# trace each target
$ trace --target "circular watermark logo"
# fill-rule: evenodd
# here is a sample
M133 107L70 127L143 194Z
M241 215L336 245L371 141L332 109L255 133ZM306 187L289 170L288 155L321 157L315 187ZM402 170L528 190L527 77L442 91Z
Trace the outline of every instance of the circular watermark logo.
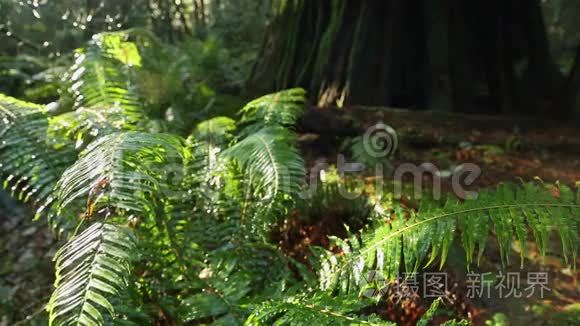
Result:
M383 123L378 123L369 128L368 128L363 138L363 146L368 155L375 158L382 158L391 156L397 149L398 143L398 137L396 131L391 127Z

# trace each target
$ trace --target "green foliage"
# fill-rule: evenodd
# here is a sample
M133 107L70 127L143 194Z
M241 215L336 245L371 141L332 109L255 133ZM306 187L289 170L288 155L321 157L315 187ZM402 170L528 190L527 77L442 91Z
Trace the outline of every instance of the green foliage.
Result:
M274 125L278 126L291 127L295 125L299 117L302 115L305 98L305 90L296 88L264 96L249 102L241 111L242 117L240 121L243 124L249 124L261 127Z
M182 162L182 145L179 138L171 135L153 134L138 132L113 133L102 137L90 144L77 161L64 172L55 189L56 200L54 208L56 217L62 217L64 209L78 216L84 212L88 218L104 209L107 213L116 213L120 210L132 213L150 213L155 211L154 201L156 194L162 195L165 189L163 184L164 178L163 169L165 165ZM81 205L86 202L86 206Z
M306 297L302 296L294 297L290 297L277 301L267 301L256 308L246 321L246 325L305 325L309 324L322 325L394 325L395 324L382 321L376 316L367 316L361 315L360 311L370 304L356 297L350 297L344 296L337 298L327 295L322 294L311 297Z
M253 126L266 125L258 131L234 136L235 123L227 118L216 118L199 124L188 140L170 134L155 134L142 131L117 131L123 128L105 114L106 110L93 106L50 117L42 107L9 98L2 97L3 126L2 133L11 146L6 146L2 154L18 163L5 166L7 185L17 176L16 186L32 184L21 189L12 186L15 196L26 199L34 194L27 188L38 184L43 190L35 203L43 211L50 211L49 220L60 233L76 228L72 238L57 254L57 274L56 289L47 307L52 325L101 324L112 318L125 318L129 315L123 307L116 313L114 302L124 295L132 263L156 272L154 278L144 277L132 282L152 287L164 269L172 270L189 282L178 282L179 288L187 298L186 303L166 301L184 321L211 318L243 321L247 313L247 296L268 296L282 293L293 277L288 267L291 263L278 249L264 242L269 230L295 201L304 179L303 162L295 147L293 133L283 127L264 123L258 115ZM71 152L71 160L62 163L60 170L50 164L61 162L55 158L65 150ZM258 229L257 236L239 238L240 231ZM135 241L125 223L137 228ZM139 252L149 259L145 261L132 258ZM223 307L208 304L218 299L223 301ZM78 155L73 149L75 137L77 148L83 149ZM248 183L240 182L245 177L253 181ZM30 148L19 147L23 143L30 144ZM176 280L167 279L165 284L170 284ZM126 111L121 110L115 113L121 115Z
M118 108L123 111L126 118L136 122L141 114L139 101L130 80L131 71L141 65L140 55L135 44L126 40L127 34L123 32L105 33L94 35L92 40L86 48L79 49L76 54L75 63L66 77L70 85L69 92L75 98L74 108L87 107Z
M437 298L431 305L421 318L417 323L417 326L425 326L429 325L429 322L432 321L435 316L442 310L445 310L441 307L442 303L442 298ZM467 321L463 320L459 321L454 320L450 320L442 324L448 326L467 326L471 324Z
M301 89L291 89L257 98L238 110L238 121L223 115L213 105L221 100L212 85L227 83L223 72L207 75L205 69L217 65L216 54L222 53L217 40L198 41L179 47L165 44L145 30L135 29L119 32L97 34L87 46L80 49L64 80L74 103L68 108L66 94L59 100L61 106L54 110L0 95L0 160L2 181L13 196L38 208L38 218L46 214L53 227L69 241L56 253L56 287L46 308L52 324L170 324L174 323L248 325L270 324L389 325L373 313L376 302L359 297L360 291L374 285L366 277L376 271L390 280L403 269L411 273L437 262L442 266L457 234L470 264L481 257L491 230L499 243L502 260L507 264L512 241L525 242L530 231L543 255L554 226L561 238L564 257L575 262L580 224L578 196L562 184L550 189L538 184L508 185L480 193L477 200L436 202L424 199L418 211L396 207L389 211L365 197L354 201L343 200L337 187L346 180L327 180L308 202L299 198L305 186L305 163L298 151L294 129L304 110L305 92ZM330 214L345 205L345 232L353 231L346 239L332 237L333 251L318 248L310 266L290 259L272 239L274 229L295 212L313 217ZM439 311L438 300L420 322L426 324Z
M46 307L52 325L151 325L196 324L241 325L391 325L374 314L376 301L358 295L372 284L367 277L376 271L390 279L402 271L416 271L436 263L442 267L455 240L462 245L469 265L479 261L490 238L498 240L502 262L508 264L513 240L521 244L532 238L543 256L546 252L553 229L561 238L563 257L571 264L575 264L580 226L578 194L561 184L552 189L540 184L507 185L480 193L477 200L439 202L424 200L418 211L372 202L367 196L346 201L338 189L346 180L327 181L307 201L299 198L305 183L305 163L298 151L294 129L304 110L305 91L297 88L266 95L244 105L240 95L250 74L262 75L260 66L253 67L267 23L273 15L284 16L280 28L295 36L303 24L316 41L302 49L298 38L284 39L272 63L275 85L286 85L292 78L317 90L322 83L321 99L342 105L345 90L325 79L327 63L343 30L353 27L352 44L362 44L365 26L363 17L370 7L361 7L360 19L350 27L340 25L351 5L340 1L309 6L303 1L154 1L132 0L104 1L32 1L0 0L0 91L37 103L59 102L45 107L0 95L0 179L9 194L37 210L37 217L47 218L66 243L56 254L56 287ZM335 218L345 223L346 238L332 237L332 251L316 247L312 264L295 262L272 239L273 229L297 213L299 218ZM559 64L567 74L573 65L573 49L578 42L574 26L577 5L568 0L545 1L546 21ZM370 166L385 161L368 155L361 136L349 144L353 158ZM441 300L436 300L418 324L427 326L441 310ZM577 321L577 307L560 315L561 323ZM338 55L349 66L335 74L352 75L353 50L350 57ZM328 19L309 24L320 10L328 12ZM262 47L268 53L274 40L265 38ZM308 64L296 69L290 64L295 58ZM446 325L467 325L467 321L449 321ZM526 256L525 245L521 245L521 264Z
M372 207L368 196L362 195L345 201L344 190L354 186L350 185L349 181L340 177L335 167L332 167L325 171L324 180L314 189L310 189L310 196L299 202L298 208L301 217L311 223L315 223L325 216L329 216L338 221L347 225L350 230L354 231L358 231L368 224L371 218L373 217L371 213Z
M50 136L65 143L75 141L75 149L82 149L97 137L124 130L135 130L136 128L133 124L119 108L86 108L82 107L74 111L61 114L50 118L48 132Z
M264 96L249 103L240 111L241 118L239 123L244 127L239 134L241 140L223 152L223 156L237 163L241 169L245 182L242 186L242 208L241 217L243 224L248 222L253 230L262 233L275 221L289 211L287 207L292 207L292 199L297 199L304 183L305 175L304 162L295 145L296 141L295 135L291 130L302 113L305 100L305 92L299 88Z
M305 174L304 163L296 148L292 145L295 140L292 134L287 129L266 127L248 136L224 152L224 155L237 161L241 166L248 179L246 192L252 202L260 210L254 215L263 217L263 221L253 221L254 224L262 223L266 226L272 223L270 217L273 210L278 217L285 209L284 202L289 198L297 198L303 184Z
M214 144L223 144L228 141L230 141L234 132L236 128L235 122L233 119L226 117L220 116L204 121L200 122L196 127L193 134L196 139L206 142Z
M58 67L48 67L43 57L37 57L26 55L19 55L14 57L4 56L0 56L0 92L1 92L22 98L28 101L46 103L58 98L58 78L55 78L60 72Z
M349 240L336 239L344 254L340 256L324 252L319 275L322 289L345 292L358 291L369 285L368 275L379 273L389 280L394 279L402 267L408 272L414 272L423 266L429 266L439 257L439 265L443 266L457 230L461 233L461 244L465 250L468 263L472 262L476 247L478 251L478 261L481 257L491 230L495 233L499 246L503 263L509 263L510 244L514 239L524 244L527 239L527 229L531 229L536 243L541 254L545 255L549 237L555 226L560 236L564 257L574 263L578 249L578 231L580 227L578 196L564 185L558 185L559 196L554 196L547 188L528 183L520 186L503 185L493 190L486 190L479 193L477 198L461 202L449 198L443 205L425 200L418 212L396 210L389 223L381 223L362 232L361 237L351 236ZM521 251L521 264L526 251Z
M580 303L574 303L565 307L562 311L554 312L551 318L554 322L560 325L574 325L580 323Z
M60 232L75 229L71 238L57 254L56 288L46 308L53 325L118 323L152 323L160 314L166 319L194 323L237 324L388 324L372 313L373 302L357 296L361 291L377 285L367 276L374 272L391 279L402 270L415 271L438 261L442 267L457 232L470 264L474 255L481 256L491 231L496 235L503 261L507 264L512 241L525 242L530 229L541 253L545 253L549 236L555 226L561 238L564 257L574 260L577 251L579 220L578 194L562 184L551 187L540 184L506 185L479 193L477 198L461 202L449 199L443 203L424 200L418 211L398 208L385 212L378 202L372 211L369 199L349 203L351 218L344 218L360 232L345 238L331 237L341 254L317 248L311 272L306 266L287 257L278 246L269 243L271 230L300 202L300 211L307 215L320 215L340 205L336 185L344 180L327 180L314 195L311 204L299 200L305 177L304 163L297 149L293 127L301 113L304 99L302 90L289 90L263 97L250 103L241 110L239 123L225 117L218 117L199 123L187 139L175 135L144 132L140 123L128 129L98 107L83 108L51 117L43 107L6 97L1 98L3 140L10 144L0 151L5 182L20 199L34 198L39 211L50 211L49 220ZM437 302L424 318L424 324L438 312ZM449 321L447 325L465 325L464 321ZM119 110L114 115L122 117L125 111Z
M341 147L350 150L353 161L365 164L367 168L372 169L379 165L391 167L389 161L397 149L398 143L398 137L396 131L390 126L381 123L376 125L377 129L362 136L356 137L345 142Z
M509 326L509 322L507 317L505 314L501 313L498 313L494 314L492 319L488 320L486 320L485 325L488 326Z
M103 310L111 314L115 311L107 296L116 296L125 287L131 270L131 257L135 252L135 244L130 229L105 223L95 223L60 249L55 257L56 263L56 274L55 289L47 306L50 316L50 325L95 325L104 323Z
M2 186L10 190L11 194L18 199L25 202L31 201L38 206L46 200L50 200L52 188L66 167L72 163L76 156L68 147L58 149L53 146L52 139L47 138L48 123L46 110L39 105L23 102L0 94L0 133L2 141L0 145L0 159L1 173L4 181Z
M266 23L272 13L273 5L272 1L236 0L227 0L223 1L210 3L211 12L214 19L210 23L207 31L209 35L217 40L227 51L220 57L223 67L229 77L228 84L232 86L239 86L246 81L258 55L259 48L264 36Z

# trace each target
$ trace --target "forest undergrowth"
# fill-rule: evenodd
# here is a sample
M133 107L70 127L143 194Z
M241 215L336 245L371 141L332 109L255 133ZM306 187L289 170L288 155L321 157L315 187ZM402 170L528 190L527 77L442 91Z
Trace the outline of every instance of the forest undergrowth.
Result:
M75 51L73 64L63 69L61 79L54 83L59 101L42 105L0 95L0 174L4 186L0 249L5 260L0 271L0 324L98 325L103 324L152 325L208 324L225 325L318 325L465 324L498 325L528 323L537 318L573 325L578 319L577 259L580 216L578 157L570 156L558 175L552 168L563 156L554 148L538 150L528 134L512 131L498 142L489 131L469 130L464 139L460 132L416 129L386 117L387 108L370 122L354 119L363 132L353 137L308 134L302 130L301 119L309 109L304 89L296 88L268 94L239 105L231 98L222 98L196 76L204 75L203 64L216 53L210 42L189 50L167 45L144 29L96 34L86 46ZM481 175L465 188L453 177L467 167L478 167ZM413 167L419 178L397 178L401 166ZM387 139L364 131L375 125L385 128ZM419 168L426 162L437 168L431 176ZM369 151L368 144L378 145L381 155ZM436 139L425 145L425 133ZM484 296L486 287L494 292Z

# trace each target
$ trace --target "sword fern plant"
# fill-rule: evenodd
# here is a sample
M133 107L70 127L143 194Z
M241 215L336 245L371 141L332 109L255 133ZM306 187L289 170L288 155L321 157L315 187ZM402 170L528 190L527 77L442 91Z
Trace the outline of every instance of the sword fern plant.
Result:
M454 239L458 238L470 263L479 259L492 232L500 245L503 260L507 263L512 240L526 241L530 232L543 255L553 228L561 237L563 256L573 265L578 251L580 212L578 193L563 185L557 185L557 197L540 184L507 185L480 193L479 199L463 202L450 199L443 204L425 201L419 210L382 211L377 203L373 221L360 232L346 239L335 239L342 250L339 254L318 247L315 262L308 267L286 256L271 239L272 229L289 215L306 183L304 162L296 146L294 127L304 108L304 90L292 89L258 98L240 110L238 122L222 116L201 122L188 134L156 133L147 128L148 113L134 78L139 69L147 70L143 44L130 41L130 31L97 35L86 49L79 50L77 59L68 76L70 96L76 100L71 112L55 114L42 106L0 96L0 177L12 196L37 209L37 218L46 218L66 242L55 255L56 273L55 289L46 307L51 325L152 324L165 322L264 325L275 324L389 324L367 310L372 301L360 296L365 286L363 279L370 271L379 271L391 280L402 270L415 271L438 260L442 267ZM159 46L157 41L150 41L149 47Z

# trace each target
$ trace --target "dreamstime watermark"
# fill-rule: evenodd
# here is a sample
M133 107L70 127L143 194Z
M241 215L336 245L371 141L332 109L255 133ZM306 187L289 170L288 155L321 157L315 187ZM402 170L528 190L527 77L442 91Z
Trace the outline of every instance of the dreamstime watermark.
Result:
M473 273L467 274L464 284L465 290L465 296L471 299L489 299L494 297L502 299L513 298L526 298L537 297L544 298L547 292L551 291L547 272L510 272L506 273L500 272L496 274L488 273ZM419 298L435 298L448 296L457 285L456 281L451 284L448 274L444 272L406 273L391 280L387 280L379 271L371 270L362 280L363 295L370 298L391 294L391 300L398 301L405 299Z
M446 179L450 182L453 193L461 199L474 199L478 196L476 192L467 190L469 186L473 184L481 174L481 169L476 164L464 163L449 170L440 170L435 164L428 162L417 164L409 162L400 163L396 166L391 166L391 159L399 147L399 138L394 128L380 122L367 129L357 144L364 154L369 159L365 162L348 162L346 156L342 154L337 155L336 162L336 171L342 180L348 179L348 175L358 176L362 175L366 178L350 178L351 183L343 182L337 182L339 194L345 199L351 200L356 199L363 195L365 180L373 180L375 194L380 198L385 190L385 180L392 181L394 197L400 198L403 193L403 185L411 186L414 199L420 199L425 192L429 193L436 200L441 198L442 188L442 180ZM314 196L319 186L331 168L331 164L324 162L318 162L307 171L307 179L306 187L302 189L296 189L296 167L277 166L276 181L279 190L288 193L297 193L300 198L307 200ZM182 182L189 177L181 162L176 162L150 168L163 180L161 190L169 197L187 196L183 193ZM210 171L220 170L218 159L210 160L212 165L202 172L207 175L201 186L202 193L209 198L216 195L215 189L220 187L218 178L212 177ZM130 171L133 181L151 185L156 182L153 177L142 171ZM209 152L210 157L218 158L219 152ZM248 187L253 186L251 181L243 184ZM261 200L271 200L268 195Z
M395 130L392 127L380 122L367 129L363 137L363 145L364 149L369 156L376 158L387 158L393 155L396 151L398 147L398 136Z
M412 180L413 194L415 199L420 199L425 189L425 180L430 176L431 184L431 194L434 199L441 199L442 179L449 178L454 195L462 199L477 199L477 192L465 190L468 186L472 185L482 173L481 169L478 165L471 163L463 163L449 171L442 171L435 164L428 162L418 164L407 162L397 165L392 172L393 190L395 196L400 197L403 192L403 185L406 176L410 176ZM362 140L362 146L365 153L376 162L373 166L368 166L361 162L347 162L345 156L341 154L337 155L336 168L339 176L343 178L348 174L359 174L368 171L372 171L371 179L375 181L375 191L380 195L384 188L385 172L387 164L398 147L398 135L393 128L383 123L378 123L366 130ZM302 199L309 199L315 192L324 175L330 168L330 164L323 162L313 165L308 174L309 181L307 189L300 194ZM339 183L339 193L346 199L355 199L362 195L362 187L350 187L350 189Z

